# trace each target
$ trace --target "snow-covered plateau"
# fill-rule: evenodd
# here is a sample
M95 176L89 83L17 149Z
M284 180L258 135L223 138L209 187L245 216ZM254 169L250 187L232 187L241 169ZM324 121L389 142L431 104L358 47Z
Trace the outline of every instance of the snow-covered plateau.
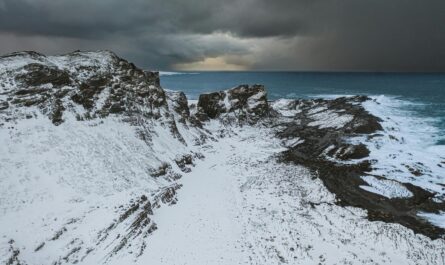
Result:
M165 90L160 85L158 72L146 72L109 51L78 52L57 56L47 56L34 52L19 52L0 57L0 263L9 265L76 264L316 264L445 264L444 191L440 175L445 166L445 159L439 155L426 158L398 151L405 142L395 136L396 122L380 117L380 99L361 96L319 99L267 101L266 89L260 85L243 85L223 91L200 95L199 101L188 101L184 93ZM396 152L402 158L389 160Z

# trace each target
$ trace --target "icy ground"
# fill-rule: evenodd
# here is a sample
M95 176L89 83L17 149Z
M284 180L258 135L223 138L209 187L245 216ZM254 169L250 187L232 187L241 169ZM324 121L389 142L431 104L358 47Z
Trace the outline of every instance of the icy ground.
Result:
M432 241L421 235L416 235L410 230L399 225L380 222L369 222L364 211L356 208L343 208L334 204L335 196L326 190L319 179L314 179L306 169L298 166L278 164L273 155L282 148L280 143L268 136L271 132L265 129L262 131L245 128L230 132L230 137L221 138L217 143L204 147L206 159L198 165L180 181L184 185L178 195L178 202L175 206L161 208L154 217L155 222L160 224L158 229L148 241L147 252L138 260L137 264L340 264L443 264L445 257L445 242L441 240ZM121 260L115 264L123 264Z

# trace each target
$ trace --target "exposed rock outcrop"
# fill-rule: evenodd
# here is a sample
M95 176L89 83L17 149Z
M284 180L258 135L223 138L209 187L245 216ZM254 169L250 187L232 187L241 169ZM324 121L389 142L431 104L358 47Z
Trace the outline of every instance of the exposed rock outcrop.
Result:
M314 100L300 100L288 102L286 106L280 106L282 112L292 112L285 123L281 123L277 135L286 142L295 143L288 146L288 150L282 153L281 159L286 162L291 162L308 167L321 179L327 188L337 196L339 205L359 207L368 210L368 218L372 220L399 223L431 238L439 238L445 235L445 229L433 225L418 217L417 213L424 211L438 213L445 208L445 203L433 200L434 194L419 187L406 183L398 183L411 193L412 197L400 198L388 198L378 194L366 191L360 187L368 185L361 177L369 176L386 179L382 176L374 176L370 173L375 161L368 160L369 150L363 143L355 144L349 140L355 136L365 134L371 136L383 130L379 118L368 113L360 103L371 99L363 96L345 98L344 97L331 100L318 99Z
M9 105L26 107L37 106L45 114L49 114L50 119L56 111L55 125L62 123L64 110L76 104L83 106L84 110L76 109L79 119L90 119L98 116L103 117L117 113L123 113L127 116L143 115L158 118L168 111L167 100L164 90L160 88L158 72L147 72L137 68L132 64L110 52L99 52L95 53L81 52L75 52L61 56L49 57L33 52L22 52L4 56L0 58L7 68L0 74L2 79L6 81L4 94L8 96L1 101L0 109L6 109ZM26 63L22 65L13 65L14 60L21 60ZM14 83L23 88L15 88ZM46 102L56 102L55 106ZM12 62L9 68L8 61Z
M240 86L224 91L202 94L199 96L197 117L203 121L209 119L220 118L227 121L246 122L250 124L255 124L260 119L269 116L271 110L267 100L267 93L265 87L261 85L255 85L251 86L247 85L240 85Z

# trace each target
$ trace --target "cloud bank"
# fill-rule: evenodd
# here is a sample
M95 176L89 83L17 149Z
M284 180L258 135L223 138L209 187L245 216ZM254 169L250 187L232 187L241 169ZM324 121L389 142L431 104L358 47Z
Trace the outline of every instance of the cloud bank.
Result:
M49 54L64 53L79 49L86 50L109 49L145 68L165 70L210 69L266 70L367 71L445 71L445 0L282 0L278 1L256 0L228 0L224 1L206 0L171 0L167 1L153 0L120 1L116 0L0 0L0 54L20 50L35 50Z

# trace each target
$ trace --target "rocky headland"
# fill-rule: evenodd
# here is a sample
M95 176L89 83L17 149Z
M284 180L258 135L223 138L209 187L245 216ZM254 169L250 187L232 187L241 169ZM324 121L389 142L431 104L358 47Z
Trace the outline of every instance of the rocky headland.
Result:
M111 52L76 52L60 56L47 56L34 52L19 52L0 57L0 165L1 183L0 210L2 214L0 237L1 255L6 264L37 264L44 260L52 260L48 264L80 263L100 260L105 263L127 256L137 259L150 249L150 237L162 224L155 220L156 212L179 202L184 178L188 178L196 165L204 162L219 141L242 134L243 130L258 131L258 142L279 143L281 147L268 157L284 168L295 166L304 168L314 183L318 178L334 199L325 201L308 201L306 210L327 207L357 208L365 211L366 222L384 222L392 225L387 232L394 241L400 228L406 240L420 236L419 253L413 262L423 259L444 245L445 230L417 215L421 212L438 214L445 210L445 202L437 199L433 191L408 183L403 183L373 173L373 167L379 162L370 158L370 151L366 144L353 139L372 139L385 133L380 119L367 111L361 103L373 100L365 96L343 97L332 99L268 100L266 88L261 85L243 85L223 91L200 95L196 105L190 105L184 93L166 90L161 87L159 73L142 70ZM402 196L389 197L364 189L368 184L366 177L390 185ZM441 253L436 253L427 264L434 264L445 256L443 248ZM298 188L299 175L293 175L289 181ZM282 254L274 254L279 262L285 263L286 259ZM27 228L39 231L34 235L30 235ZM44 205L55 208L46 211ZM409 230L414 232L405 237Z

